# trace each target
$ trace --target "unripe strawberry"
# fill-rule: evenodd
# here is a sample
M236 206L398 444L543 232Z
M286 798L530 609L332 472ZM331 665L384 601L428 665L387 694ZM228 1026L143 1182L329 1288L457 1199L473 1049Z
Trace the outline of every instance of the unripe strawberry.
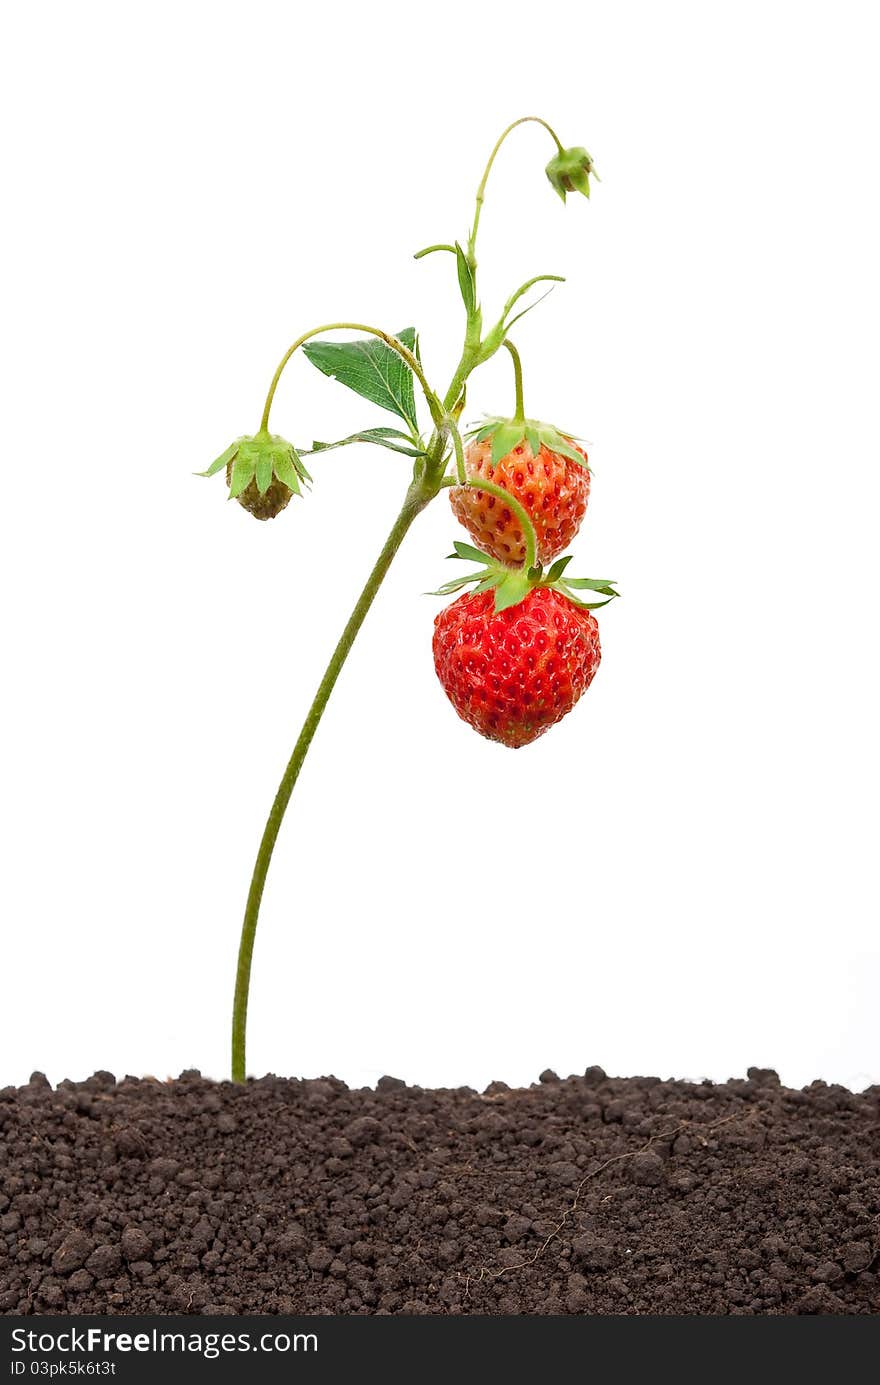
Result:
M257 435L240 437L200 475L211 476L225 467L230 499L236 499L243 508L260 520L272 519L285 508L294 494L301 494L301 483L311 479L296 449L282 437L261 430Z
M261 493L253 478L238 495L232 497L231 492L233 463L228 463L226 471L226 478L230 488L230 498L236 498L240 505L257 519L264 520L276 517L287 505L295 493L288 485L274 477L265 492Z
M592 613L553 588L535 587L517 604L496 612L492 591L463 594L436 617L433 645L435 667L439 680L459 716L483 736L515 749L535 740L570 711L593 680L601 658L598 625Z
M480 477L506 489L527 511L536 533L538 561L546 564L569 546L579 529L589 501L590 483L587 454L569 437L558 435L570 455L552 449L530 429L532 440L524 433L511 450L493 462L493 434L474 439L465 451L465 467L469 479L477 485L450 489L450 501L454 514L469 532L478 547L500 561L512 565L523 564L526 552L521 523L499 498L478 489ZM571 453L577 454L579 461L572 460Z

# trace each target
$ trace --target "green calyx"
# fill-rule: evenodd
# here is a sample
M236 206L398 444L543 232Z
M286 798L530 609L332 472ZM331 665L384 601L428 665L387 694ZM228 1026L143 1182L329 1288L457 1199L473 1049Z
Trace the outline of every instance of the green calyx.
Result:
M524 442L529 444L533 457L537 458L542 445L574 462L589 471L589 466L584 456L572 444L573 434L564 434L554 425L531 419L488 417L479 428L470 432L467 436L480 444L491 438L492 449L491 454L492 465L495 466Z
M471 545L457 541L449 557L480 563L479 569L443 584L433 595L452 595L473 584L473 595L494 590L496 613L517 605L534 589L542 587L558 591L577 606L587 610L599 609L619 595L610 579L567 578L563 575L573 555L558 558L545 573L541 566L512 568L499 563ZM597 601L586 601L578 594L583 591L597 593L605 599Z
M302 495L302 483L309 483L311 478L296 448L284 438L262 430L255 435L240 437L215 460L208 469L198 475L211 476L222 470L226 470L230 499L235 499L258 518L271 518L284 507L293 495Z
M590 175L599 180L592 159L587 150L582 147L572 147L557 154L546 166L546 174L552 186L565 203L567 192L578 192L590 198Z

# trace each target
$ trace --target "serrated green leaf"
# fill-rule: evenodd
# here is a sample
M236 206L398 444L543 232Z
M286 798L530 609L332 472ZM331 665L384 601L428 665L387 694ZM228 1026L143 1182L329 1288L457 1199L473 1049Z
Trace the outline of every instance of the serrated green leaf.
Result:
M243 456L239 454L234 461L230 481L229 498L235 499L244 491L254 477L255 465L253 457Z
M257 460L255 470L255 478L258 492L262 497L267 491L272 481L273 475L273 459L270 452L266 451L260 454Z
M459 243L455 241L455 249L457 264L458 281L463 302L468 313L473 313L476 303L476 293L473 273L464 251Z
M308 358L317 369L374 403L400 417L415 435L418 431L414 392L413 376L409 368L399 355L378 338L349 342L308 342L303 349ZM410 326L397 334L399 340L412 351L416 345L416 330Z
M236 441L221 454L204 472L195 473L200 476L207 477L212 476L229 464L237 454L240 442Z
M293 460L294 453L289 454L282 454L275 459L274 470L276 477L296 495L302 495L299 475Z
M539 455L541 447L541 441L537 429L532 426L527 426L525 432L525 436L534 457L536 460Z

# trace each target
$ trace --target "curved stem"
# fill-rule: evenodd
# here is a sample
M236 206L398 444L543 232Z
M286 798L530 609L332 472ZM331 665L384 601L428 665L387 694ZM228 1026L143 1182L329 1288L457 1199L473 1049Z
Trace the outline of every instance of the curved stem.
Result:
M414 254L413 259L418 260L434 252L443 251L449 252L455 255L456 250L454 245L446 243L438 243L427 246Z
M518 350L509 339L505 338L502 344L510 353L513 363L515 383L515 408L514 421L518 423L525 423L523 391L522 365Z
M541 274L531 278L509 297L502 311L501 322L505 321L509 313L515 305L531 287L540 282L565 282L564 276L552 274ZM542 301L538 298L537 302Z
M525 545L525 557L523 566L526 572L537 565L537 536L529 514L523 505L505 488L481 478L468 479L467 484L470 488L490 494L502 501L519 520L522 528Z
M253 950L260 907L269 866L283 818L303 763L330 696L356 636L383 580L406 534L417 515L433 497L436 490L413 483L408 490L405 501L351 614L331 658L308 713L273 802L258 850L247 900L242 928L237 967L232 1024L232 1081L244 1083L246 1072L246 1024Z
M275 372L267 395L260 426L261 431L267 431L270 411L279 380L287 363L296 351L308 340L327 331L348 330L361 331L378 338L401 357L416 377L422 389L433 420L437 422L442 412L439 400L429 384L417 358L399 339L379 329L362 323L346 322L336 322L320 326L303 334L286 351Z
M542 118L534 116L525 116L517 119L504 130L496 143L490 155L477 191L475 216L468 244L468 258L472 268L475 268L475 246L487 182L497 154L509 134L520 125L531 122L539 124L548 132L555 142L559 153L564 152L562 144L552 127Z

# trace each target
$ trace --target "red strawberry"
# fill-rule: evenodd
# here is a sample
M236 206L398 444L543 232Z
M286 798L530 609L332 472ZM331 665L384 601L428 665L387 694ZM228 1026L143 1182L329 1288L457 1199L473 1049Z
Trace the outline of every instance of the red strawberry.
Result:
M433 649L436 672L458 715L486 737L516 749L536 739L569 712L592 681L601 658L598 624L591 612L556 589L534 586L520 602L496 613L494 592L466 593L436 616Z
M481 477L503 487L526 508L537 534L539 562L547 563L568 546L579 530L586 509L591 485L586 453L570 438L560 433L560 444L583 460L576 461L533 436L531 443L525 433L512 449L493 463L493 437L480 435L466 448L465 463L468 477L478 482ZM525 546L520 522L497 497L474 488L454 487L449 492L454 514L467 529L479 548L502 562L517 566L525 561Z

